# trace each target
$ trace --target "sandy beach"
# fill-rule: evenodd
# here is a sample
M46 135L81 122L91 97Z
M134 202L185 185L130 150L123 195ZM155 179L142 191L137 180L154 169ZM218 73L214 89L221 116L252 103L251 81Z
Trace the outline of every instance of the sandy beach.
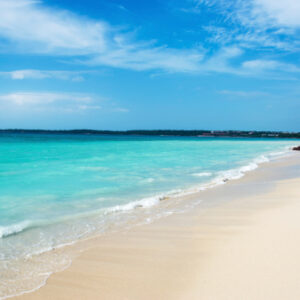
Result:
M293 156L263 165L255 171L246 174L242 179L230 181L226 184L189 197L201 197L201 204L189 211L165 217L150 224L135 227L130 230L99 237L85 242L85 250L75 259L70 267L64 271L52 275L44 286L35 292L22 295L16 299L124 299L132 300L155 299L252 300L285 299L300 300L300 156L297 152Z
M300 8L300 0L164 0L154 1L124 0L0 0L0 210L0 300L300 300Z

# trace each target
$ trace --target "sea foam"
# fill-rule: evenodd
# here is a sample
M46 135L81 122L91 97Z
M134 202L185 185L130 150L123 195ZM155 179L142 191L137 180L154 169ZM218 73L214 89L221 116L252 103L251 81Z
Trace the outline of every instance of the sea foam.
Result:
M207 177L212 175L212 173L210 172L201 172L199 173L195 173L191 174L194 176L201 177Z
M27 229L31 226L32 226L32 222L28 221L24 221L19 223L6 226L0 226L0 238L8 237L8 236L16 234L21 232Z

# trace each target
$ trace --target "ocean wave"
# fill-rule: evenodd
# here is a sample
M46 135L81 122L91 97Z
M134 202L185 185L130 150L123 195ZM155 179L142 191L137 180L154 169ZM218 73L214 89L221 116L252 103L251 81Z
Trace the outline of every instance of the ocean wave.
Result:
M260 155L260 156L254 159L254 162L259 164L267 162L271 161L270 160L267 156L263 155Z
M157 196L149 197L139 200L127 203L127 204L112 206L114 207L106 208L105 211L106 213L119 212L124 212L132 210L138 208L148 208L153 206L157 204L167 196L163 195L159 195Z
M213 180L214 183L219 184L223 184L230 180L236 180L241 178L248 172L254 170L258 167L258 164L253 162L252 162L247 165L237 168L219 172L217 177Z
M201 177L207 177L212 175L212 173L210 172L201 172L199 173L195 173L191 174L194 176Z
M209 181L198 186L194 186L186 189L179 189L173 190L154 196L140 199L140 200L129 202L129 203L108 208L104 209L106 213L123 212L127 212L133 210L137 208L149 208L153 206L157 205L163 200L170 198L176 198L189 195L212 188L216 186L224 184L231 180L236 180L242 178L246 173L254 170L258 168L259 164L265 163L271 160L285 156L286 154L290 152L290 148L285 148L285 150L278 152L271 152L267 154L258 156L251 161L247 164L240 167L235 168L227 170L219 171L215 177ZM214 175L210 172L193 173L192 175L200 177L208 177Z
M270 161L265 157L260 157L248 164L238 168L222 171L218 172L216 177L209 181L198 186L194 186L186 189L175 189L155 196L144 198L121 205L118 205L111 207L105 209L105 213L128 212L135 209L140 208L149 208L153 206L157 205L163 200L181 197L193 194L225 183L230 180L234 180L243 177L245 173L253 170L257 168L259 163ZM208 177L213 175L209 172L203 172L192 174L195 176L204 177Z
M24 221L22 222L6 226L0 226L0 238L9 237L7 236L14 235L23 231L31 227L32 226L32 222L30 221Z
M144 179L144 182L149 183L151 183L155 181L155 179L151 177Z
M278 152L271 152L267 154L263 155L261 155L255 158L249 163L240 167L227 170L219 172L217 177L212 180L213 186L226 183L227 181L232 180L236 180L242 178L245 174L246 173L254 170L257 169L260 164L268 162L271 160L277 159L286 156L289 152L290 154L290 150L289 148L285 148L285 150Z
M227 170L219 171L210 181L203 183L199 186L195 186L185 189L178 189L133 201L125 204L122 204L99 210L93 212L93 214L104 213L128 212L137 208L149 208L158 204L163 200L170 198L176 198L188 195L208 189L225 183L231 180L236 180L241 178L248 172L255 170L260 164L268 162L271 160L282 157L291 152L289 148L285 148L283 151L271 152L267 154L258 156L249 163L240 167ZM17 234L34 227L49 224L42 221L37 222L26 221L6 226L0 226L0 238L2 238ZM76 219L78 217L87 217L91 212L85 212L87 213L82 213L75 216L68 216L52 222L57 224L61 221ZM209 177L214 174L210 172L201 172L192 174L193 176L204 177ZM150 182L154 179L152 178L148 178Z

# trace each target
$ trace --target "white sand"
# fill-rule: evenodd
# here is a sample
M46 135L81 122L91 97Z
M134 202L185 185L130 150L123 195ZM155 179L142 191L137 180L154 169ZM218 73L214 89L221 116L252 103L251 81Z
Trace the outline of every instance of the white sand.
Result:
M242 179L201 194L204 200L213 202L219 199L219 204L204 208L200 206L192 211L167 217L151 224L136 227L129 232L114 234L89 241L89 249L80 255L67 270L52 275L46 285L34 293L26 294L17 298L26 299L120 299L137 300L150 299L257 300L300 300L300 178L288 178L287 164L300 164L300 156L286 162L279 163L248 175ZM277 177L273 174L284 174Z

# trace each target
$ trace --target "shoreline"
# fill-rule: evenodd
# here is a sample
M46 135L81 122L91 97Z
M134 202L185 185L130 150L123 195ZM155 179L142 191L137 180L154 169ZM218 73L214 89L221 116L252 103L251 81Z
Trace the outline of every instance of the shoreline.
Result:
M55 129L51 130L47 129L15 129L9 128L7 129L0 129L0 134L56 134L63 135L61 134L84 135L92 135L131 136L158 137L164 136L165 137L204 137L237 138L261 138L280 139L284 138L299 139L300 137L300 133L298 132L267 131L245 130L202 130L189 130L155 129L149 130L145 129L131 130L104 130L82 129L68 129L70 130Z
M66 269L71 265L73 260L89 247L89 241L108 236L133 230L136 227L159 221L162 218L175 214L188 212L198 206L202 210L211 205L217 205L222 202L220 198L213 199L209 193L207 197L206 191L213 190L225 185L230 185L244 176L254 171L258 168L266 166L270 163L287 159L297 153L288 150L287 146L277 152L271 151L262 153L252 159L246 160L238 166L233 167L213 173L213 178L197 185L192 185L184 189L178 189L156 195L152 197L134 201L124 205L109 208L109 212L105 217L104 228L98 227L91 231L86 231L87 235L82 236L74 241L72 232L65 237L66 241L60 244L43 247L34 252L32 252L15 260L7 261L9 267L4 265L2 275L3 281L1 284L1 299L8 299L38 290L45 285L49 277L56 273ZM86 228L93 224L98 225L98 211L96 211L88 216L95 220L85 219L80 220L81 228ZM30 239L32 235L38 231L24 230L25 238ZM15 270L21 270L18 274ZM66 222L66 226L70 225Z
M234 241L246 237L246 232L262 226L256 219L261 214L268 216L269 212L283 207L287 204L274 200L279 194L284 195L300 183L299 175L300 156L294 155L291 157L269 163L264 166L246 174L242 179L230 181L226 184L199 193L197 197L209 199L202 202L208 204L180 214L175 214L158 220L150 224L138 226L127 231L94 238L83 242L85 250L74 260L71 266L64 271L51 275L45 286L34 292L21 295L14 298L21 299L51 299L55 293L55 299L79 299L83 297L94 300L97 295L104 299L194 299L199 299L199 292L203 293L207 288L202 283L202 288L197 287L201 282L200 278L206 282L209 274L207 267L208 263L214 264L224 253L231 242L238 248ZM290 201L297 208L300 213L300 208L295 201ZM218 275L218 267L209 272L217 272L214 276ZM219 294L217 299L239 299L237 298L222 298ZM207 296L203 299L216 299Z

